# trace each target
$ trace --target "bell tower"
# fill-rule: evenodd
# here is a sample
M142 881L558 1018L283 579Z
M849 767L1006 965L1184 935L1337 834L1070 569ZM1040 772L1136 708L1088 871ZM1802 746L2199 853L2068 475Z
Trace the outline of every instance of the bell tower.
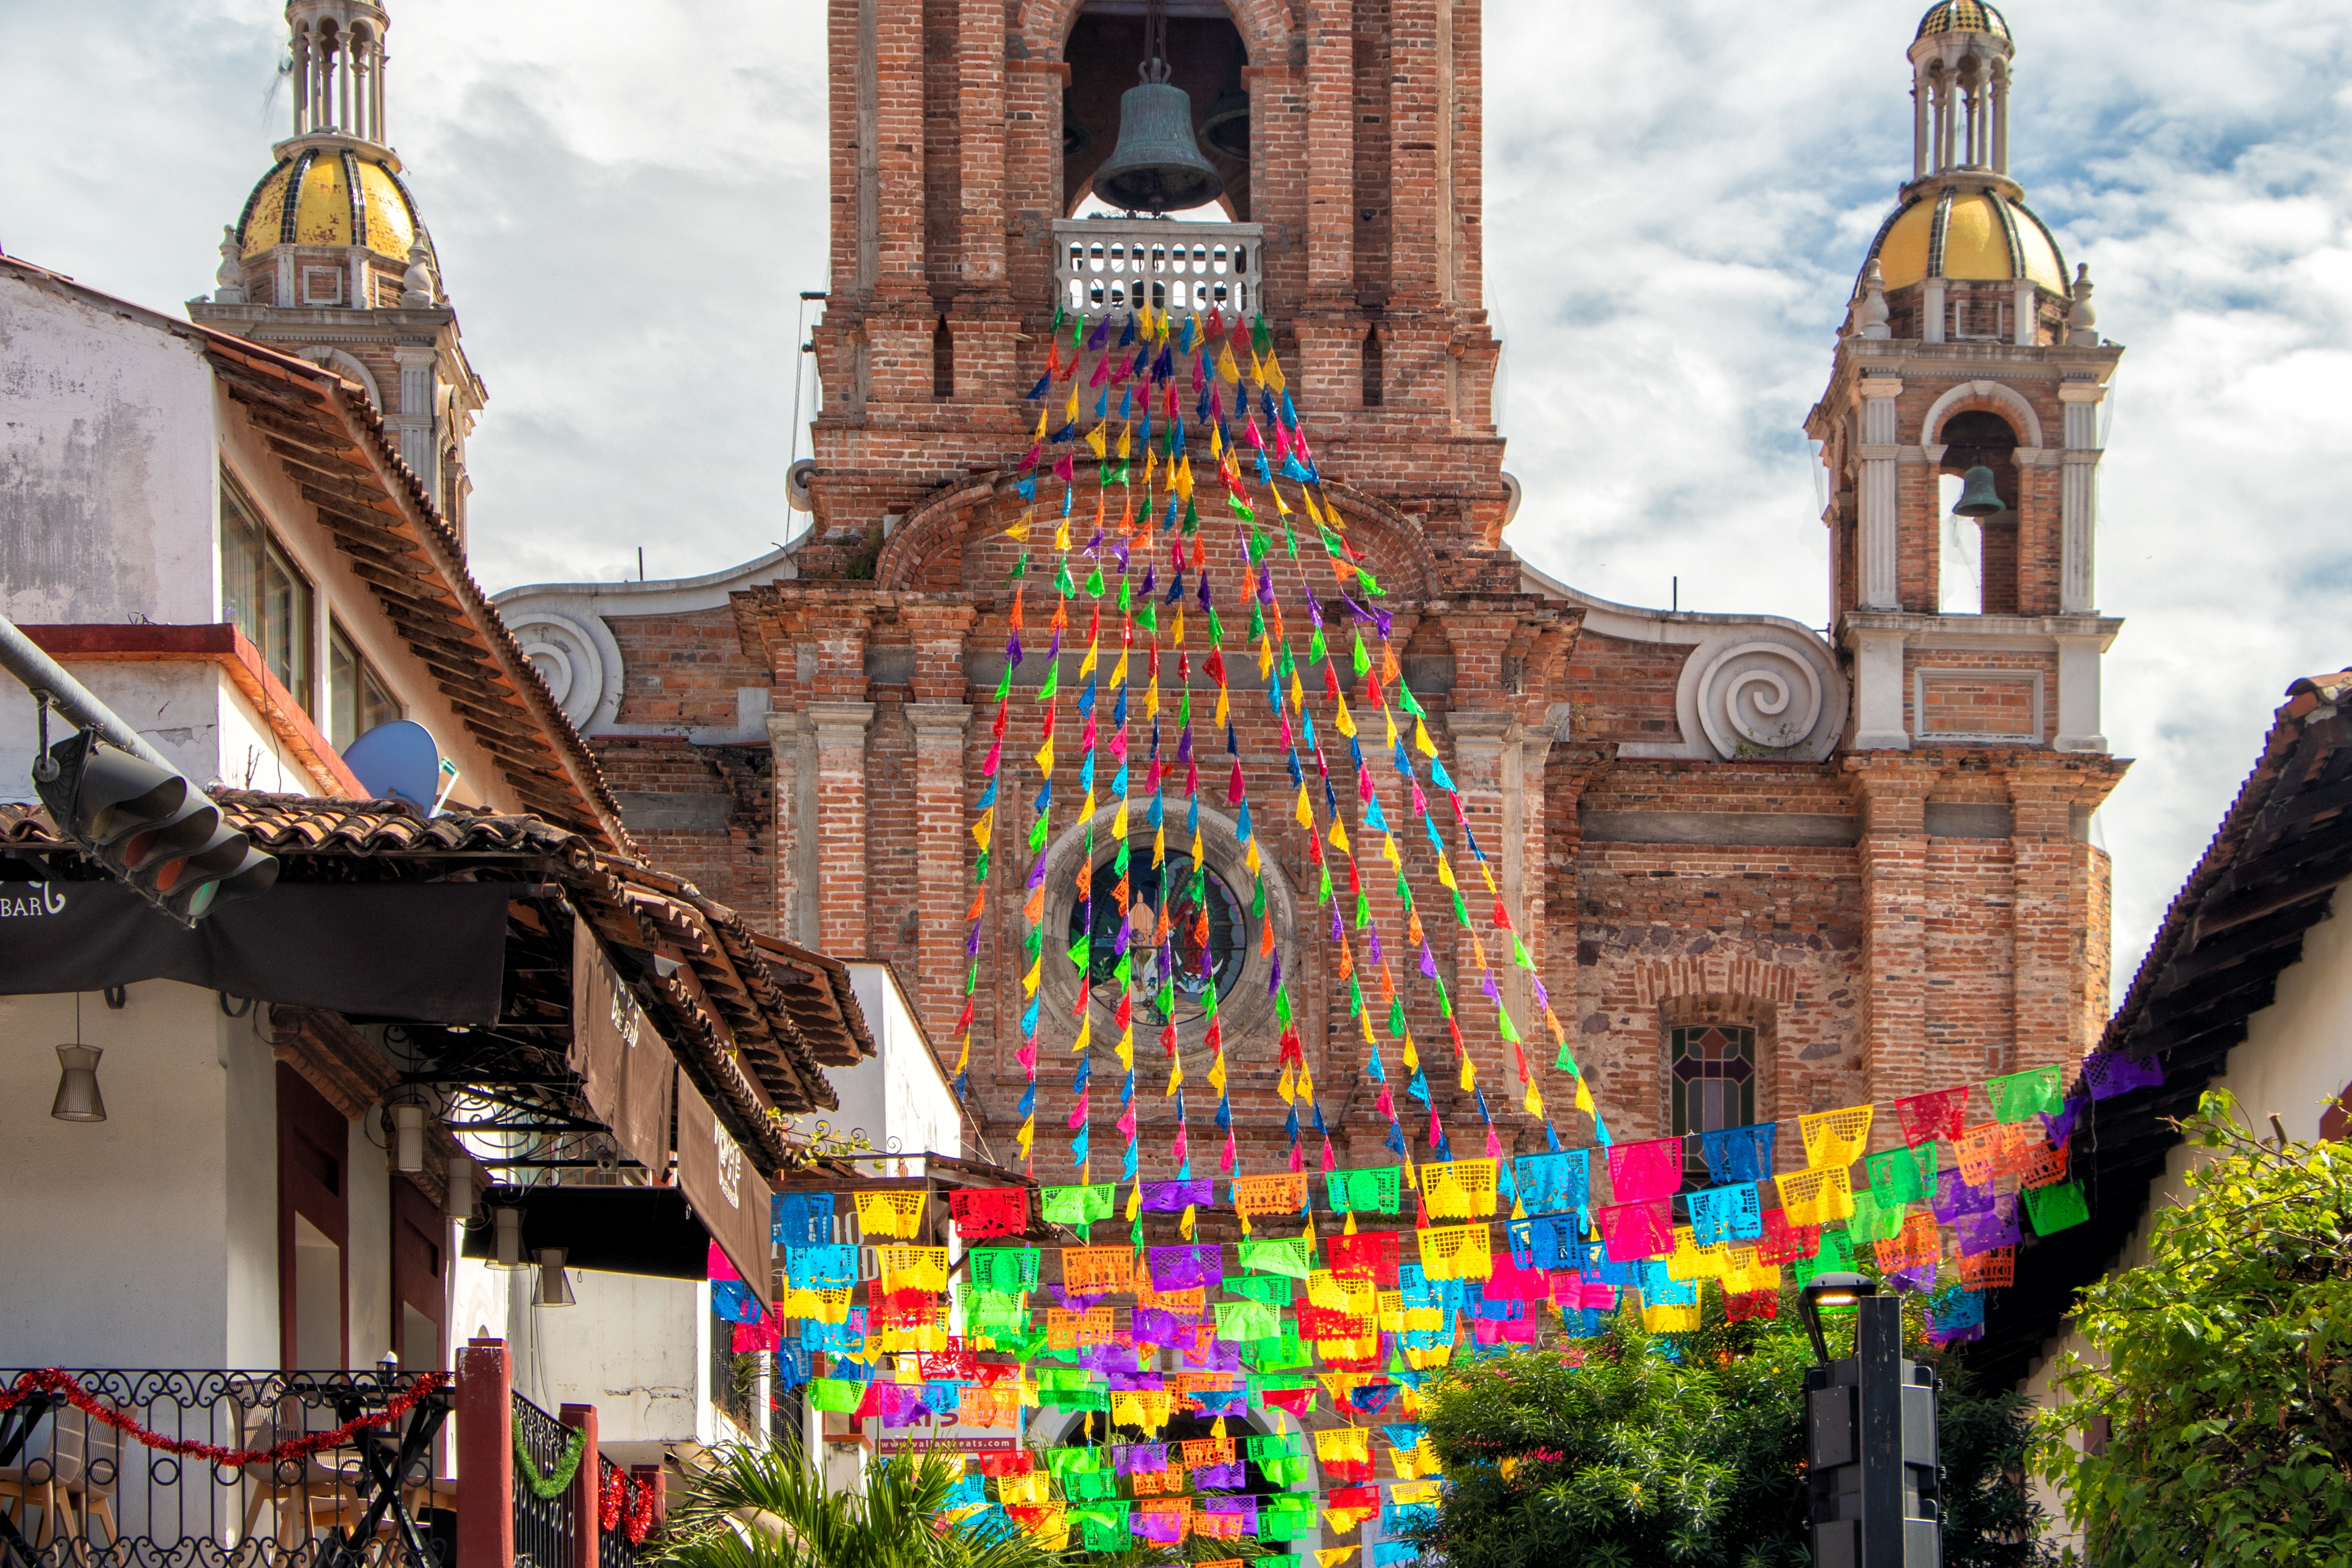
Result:
M1865 260L1836 350L1829 388L1806 424L1831 475L1831 597L1838 643L1851 661L1854 700L1847 742L1856 752L1958 744L2102 752L2099 659L2122 624L2099 615L2094 569L2101 404L2122 349L2098 337L2086 268L2069 280L2058 246L2008 172L2013 39L2000 13L1980 0L1941 0L1926 13L1910 50L1914 99L1912 170Z
M833 164L830 303L814 339L824 399L815 428L809 570L831 549L851 562L942 482L1012 464L1027 446L1035 409L1021 399L1044 371L1056 315L1124 315L1136 304L1266 318L1328 468L1479 552L1496 551L1508 502L1489 396L1497 353L1482 303L1481 7L1463 0L1349 0L1310 10L1268 0L1043 0L1013 10L982 0L834 0L829 15ZM1117 160L1138 138L1146 148L1188 143L1206 205L1175 216L1152 216L1145 186Z
M222 262L212 295L188 301L191 319L312 361L359 384L395 434L402 456L463 541L466 521L466 443L488 393L463 352L455 310L443 292L439 260L388 136L387 11L373 0L290 0L286 11L292 105L289 136L272 148L273 161L220 242Z

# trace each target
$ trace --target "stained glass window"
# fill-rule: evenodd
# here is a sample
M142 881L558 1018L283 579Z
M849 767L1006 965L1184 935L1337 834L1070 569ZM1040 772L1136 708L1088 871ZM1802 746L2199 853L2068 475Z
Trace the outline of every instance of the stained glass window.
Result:
M1756 1033L1752 1027L1716 1025L1671 1027L1668 1041L1668 1077L1673 1132L1680 1136L1753 1124L1756 1120ZM1705 1186L1708 1179L1704 1157L1696 1137L1686 1142L1685 1165L1687 1185Z
M1172 902L1170 910L1176 1016L1180 1020L1198 1016L1202 998L1213 983L1221 1000L1230 993L1246 957L1246 917L1244 907L1213 870L1194 874L1188 863L1171 864ZM1159 950L1154 940L1160 918L1161 876L1157 868L1131 863L1128 878L1134 983L1153 1018L1162 1017L1155 1000L1162 986ZM1112 862L1097 866L1091 885L1090 982L1098 988L1114 983L1121 914L1117 896L1120 876ZM1089 927L1088 901L1073 905L1068 933L1073 942Z

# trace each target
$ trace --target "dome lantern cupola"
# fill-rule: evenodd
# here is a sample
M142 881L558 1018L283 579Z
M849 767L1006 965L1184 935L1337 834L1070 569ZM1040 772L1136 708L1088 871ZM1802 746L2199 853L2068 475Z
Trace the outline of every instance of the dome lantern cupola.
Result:
M1940 0L1925 14L1908 55L1914 66L1914 182L1957 174L1990 176L2007 184L2009 156L2008 96L2013 43L2006 23L1998 11L1981 0Z
M1984 0L1938 0L1925 14L1907 53L1913 70L1914 153L1911 174L1864 260L1878 266L1891 336L1932 342L1988 341L2029 345L2062 340L2069 295L2065 262L2049 228L2022 203L2022 188L2009 172L2011 143L2008 109L2015 44L2004 17Z
M462 539L465 527L466 439L488 394L465 356L441 264L387 138L386 38L390 19L381 0L289 0L286 9L292 102L290 134L272 147L273 161L223 238L218 286L211 297L190 301L191 318L331 367L361 387L397 436L402 455Z
M352 140L386 146L383 40L389 21L383 9L367 0L292 0L287 11L293 88L292 133L296 138L331 131Z

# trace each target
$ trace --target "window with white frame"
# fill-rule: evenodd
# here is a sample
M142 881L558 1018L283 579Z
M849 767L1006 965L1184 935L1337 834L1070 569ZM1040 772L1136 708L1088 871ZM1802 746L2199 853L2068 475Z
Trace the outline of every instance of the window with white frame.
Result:
M225 472L221 483L220 557L224 616L256 647L266 667L306 713L313 711L314 595L310 584L270 535L255 504Z
M340 751L349 747L355 739L380 725L404 717L402 707L375 667L367 659L340 625L331 625L329 646L328 739Z

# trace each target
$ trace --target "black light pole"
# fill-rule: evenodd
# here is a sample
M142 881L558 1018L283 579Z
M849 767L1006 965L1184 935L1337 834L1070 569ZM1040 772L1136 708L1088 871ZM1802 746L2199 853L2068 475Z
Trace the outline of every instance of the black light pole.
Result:
M1816 1277L1803 1290L1800 1303L1819 1363L1806 1372L1807 1455L1813 1541L1813 1568L1937 1568L1940 1562L1939 1479L1935 1373L1903 1355L1900 1300L1878 1295L1875 1284L1859 1274L1835 1273ZM1852 1310L1856 1316L1855 1354L1832 1361L1820 1321L1823 1310Z

